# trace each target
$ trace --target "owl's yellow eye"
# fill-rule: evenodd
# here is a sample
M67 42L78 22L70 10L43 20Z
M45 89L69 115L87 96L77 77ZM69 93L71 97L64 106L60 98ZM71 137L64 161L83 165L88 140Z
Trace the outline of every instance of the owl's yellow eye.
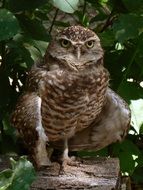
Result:
M61 39L63 40L60 40L60 43L62 47L67 48L71 45L71 42L65 39Z
M89 48L93 48L94 44L94 41L92 40L86 42L86 47Z

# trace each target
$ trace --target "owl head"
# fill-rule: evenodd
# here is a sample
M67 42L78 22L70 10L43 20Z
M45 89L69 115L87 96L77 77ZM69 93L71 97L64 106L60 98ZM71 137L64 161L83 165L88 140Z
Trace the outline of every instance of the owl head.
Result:
M97 35L92 31L88 29L81 26L70 26L72 27L68 27L61 31L54 37L49 45L47 52L47 54L55 60L53 64L58 64L58 67L71 70L75 71L79 71L92 66L96 66L98 64L102 64L103 54L103 50L101 46L100 41ZM53 67L56 68L58 68L57 67Z

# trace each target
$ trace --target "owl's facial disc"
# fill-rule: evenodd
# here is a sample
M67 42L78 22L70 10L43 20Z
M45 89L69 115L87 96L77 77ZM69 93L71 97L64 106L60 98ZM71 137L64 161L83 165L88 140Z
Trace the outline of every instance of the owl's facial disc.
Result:
M101 47L99 45L98 40L96 37L92 37L84 41L79 41L81 40L76 41L72 41L72 40L66 38L66 36L62 36L58 38L57 37L57 41L60 47L59 46L60 52L61 53L57 55L57 58L61 61L66 65L70 67L72 68L70 69L78 70L83 69L84 65L85 67L88 65L94 64L103 56L103 52Z
M85 69L90 65L96 65L103 56L103 51L98 36L92 31L86 28L84 28L80 26L72 26L64 29L63 31L59 32L55 38L50 44L49 47L49 51L48 51L51 56L57 60L56 62L59 67L62 68L66 68L71 70L77 70L76 71Z

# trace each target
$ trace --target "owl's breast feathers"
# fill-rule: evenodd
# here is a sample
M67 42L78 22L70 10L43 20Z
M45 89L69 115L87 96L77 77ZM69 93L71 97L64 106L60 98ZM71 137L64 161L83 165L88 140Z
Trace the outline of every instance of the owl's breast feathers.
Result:
M55 141L62 138L69 137L73 136L76 132L81 130L89 126L96 117L98 116L102 109L105 100L105 96L109 78L108 73L106 69L103 68L98 70L98 72L94 71L85 73L78 73L63 71L56 70L47 72L47 74L43 75L39 81L38 88L38 94L42 100L41 111L42 119L42 123L46 133L50 141Z
M42 124L49 141L56 141L62 139L66 137L72 137L76 132L88 127L99 114L101 112L105 99L106 92L108 85L109 75L107 70L103 67L97 70L99 72L93 70L89 72L81 73L69 72L61 70L47 71L38 67L30 71L27 82L27 86L25 94L23 94L18 103L15 111L13 115L13 122L15 126L20 131L34 131L35 126L39 119L36 113L36 109L38 109L38 97L42 98L41 99L41 114ZM32 97L32 100L29 98Z

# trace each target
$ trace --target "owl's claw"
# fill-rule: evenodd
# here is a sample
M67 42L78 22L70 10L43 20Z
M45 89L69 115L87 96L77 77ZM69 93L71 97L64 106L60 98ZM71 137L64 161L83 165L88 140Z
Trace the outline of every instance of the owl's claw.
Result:
M68 154L69 153L68 146L68 139L66 138L64 142L64 150L61 161L62 161L62 162L60 170L60 174L63 175L65 173L66 169L66 168L68 165L71 166L78 166L79 165L79 161L78 163L73 155L73 157L69 157Z
M69 166L75 166L76 167L80 165L80 161L79 163L74 156L70 157L67 157L62 159L62 163L60 168L59 175L64 175L66 172L66 168Z
M75 157L73 155L72 157L68 157L64 159L62 165L76 166L78 165L78 162L77 162Z

